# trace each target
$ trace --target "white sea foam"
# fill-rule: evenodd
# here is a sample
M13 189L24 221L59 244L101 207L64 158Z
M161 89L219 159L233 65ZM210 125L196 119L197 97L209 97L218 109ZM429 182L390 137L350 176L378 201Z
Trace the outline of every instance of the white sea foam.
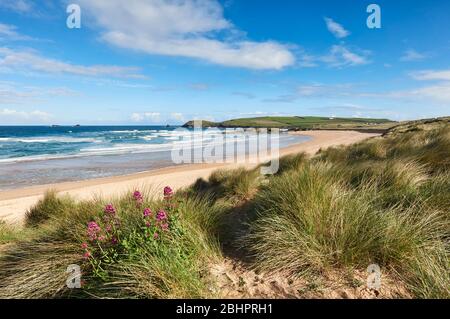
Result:
M64 137L37 137L27 138L23 137L25 138L0 138L0 141L12 142L31 143L92 143L101 142L101 140L93 138L86 138Z
M180 130L171 131L165 130L149 130L141 131L133 130L123 131L84 132L92 136L48 136L26 137L19 138L13 137L0 137L0 146L5 146L12 142L35 143L87 143L80 149L75 145L72 151L62 154L50 154L28 155L20 157L8 158L0 159L0 163L7 163L72 158L95 156L161 152L170 151L174 146L179 147L184 145L188 148L210 145L213 144L228 143L232 141L224 141L214 142L214 137L224 133L223 130L192 131ZM119 136L109 133L113 132L130 133L135 133L135 131L139 132L139 136L133 136L133 139L139 138L143 143L125 143L128 135ZM257 137L251 134L241 134L237 133L233 140L235 142L245 139L251 140ZM125 141L118 143L113 143L108 139L120 139ZM45 154L45 148L43 145L42 148ZM222 136L226 138L227 134Z

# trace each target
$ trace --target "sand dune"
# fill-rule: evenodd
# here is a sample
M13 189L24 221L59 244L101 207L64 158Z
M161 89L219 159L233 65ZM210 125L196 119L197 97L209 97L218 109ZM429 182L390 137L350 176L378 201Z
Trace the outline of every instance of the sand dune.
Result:
M187 186L199 178L206 178L215 170L219 168L235 168L240 166L251 167L256 164L234 163L232 164L196 164L179 166L128 175L80 181L37 186L0 192L0 219L12 223L21 223L27 210L40 200L47 189L53 189L62 194L68 194L76 199L90 199L95 196L102 196L107 197L116 196L134 189L145 187L155 189L168 185L175 189ZM284 148L280 151L280 155L284 155L301 152L312 154L316 153L319 149L337 145L348 145L379 134L350 131L309 131L294 133L312 137L310 141Z

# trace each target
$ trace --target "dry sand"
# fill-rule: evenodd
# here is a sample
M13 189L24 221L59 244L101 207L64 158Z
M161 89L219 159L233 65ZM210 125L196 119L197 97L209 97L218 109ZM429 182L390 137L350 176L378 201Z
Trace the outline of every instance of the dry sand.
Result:
M40 200L48 189L52 189L61 194L67 194L78 200L86 200L98 196L110 197L117 196L135 189L150 188L155 190L169 184L174 190L188 186L200 178L207 178L215 170L221 168L235 168L241 166L252 167L256 164L244 163L235 163L231 164L195 164L178 166L122 176L111 177L80 181L37 186L0 192L0 219L10 223L22 223L26 211ZM312 155L322 148L339 145L348 145L379 134L350 131L310 131L293 133L313 137L309 141L284 148L280 151L280 156L294 153L305 152Z

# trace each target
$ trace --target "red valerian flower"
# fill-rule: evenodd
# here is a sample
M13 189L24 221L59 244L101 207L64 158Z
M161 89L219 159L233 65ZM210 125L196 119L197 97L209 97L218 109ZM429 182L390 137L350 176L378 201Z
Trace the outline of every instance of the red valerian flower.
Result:
M167 186L165 187L164 188L164 196L166 199L172 197L173 195L173 191L171 187Z
M146 208L143 213L144 217L151 217L152 215L152 210L151 212L150 208Z
M137 190L133 193L133 195L134 199L139 200L143 199L143 197L141 193Z
M105 206L104 212L107 214L111 215L115 215L116 211L112 204L109 204Z
M89 222L88 225L87 233L90 240L90 241L94 241L97 240L99 232L101 231L101 229L100 227L96 222L92 221L93 222Z
M164 231L168 231L169 229L169 225L166 221L166 223L161 224L161 229Z
M156 218L158 221L162 221L167 219L167 213L163 210L161 210L157 213Z
M135 201L136 201L138 205L141 205L143 202L143 197L142 193L136 190L133 194L133 197Z

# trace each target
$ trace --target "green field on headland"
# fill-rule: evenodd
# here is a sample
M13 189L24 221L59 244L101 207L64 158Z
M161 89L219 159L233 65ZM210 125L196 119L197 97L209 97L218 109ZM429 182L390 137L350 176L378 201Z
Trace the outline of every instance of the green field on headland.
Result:
M282 128L295 130L328 129L386 129L391 127L397 123L387 119L352 118L338 118L307 116L299 116L279 117L271 116L269 117L261 117L234 119L221 122L201 121L203 127L220 127L225 128L238 127L249 128L247 127L260 128ZM184 124L184 127L192 127L195 121L190 121Z

